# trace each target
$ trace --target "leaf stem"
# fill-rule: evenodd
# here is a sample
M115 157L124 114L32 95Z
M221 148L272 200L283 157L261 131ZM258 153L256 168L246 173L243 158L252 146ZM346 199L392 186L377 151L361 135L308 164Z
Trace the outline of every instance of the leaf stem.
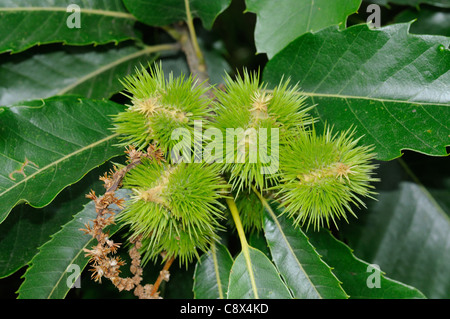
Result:
M189 0L185 0L185 6L187 19L187 23L190 35L191 40L198 60L199 60L199 66L205 68L200 71L206 71L203 55L198 43L197 38L195 31L194 25L193 24L193 20L190 9Z
M249 251L249 247L242 224L236 204L234 200L230 196L226 201L231 213L238 233L242 248L242 252L246 261L247 268L249 273L251 283L254 294L255 299L259 299L256 284L254 275L251 263L251 260Z

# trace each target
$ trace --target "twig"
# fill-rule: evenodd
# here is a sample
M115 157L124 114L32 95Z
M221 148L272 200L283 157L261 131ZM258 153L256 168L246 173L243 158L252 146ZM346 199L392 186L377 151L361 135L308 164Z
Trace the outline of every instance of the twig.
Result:
M203 60L200 60L197 55L191 40L189 36L188 30L186 30L186 26L182 25L175 25L175 29L180 36L179 41L181 45L181 49L185 54L189 69L192 74L197 77L200 83L208 83L209 79L206 66Z
M171 258L167 260L157 279L150 292L150 295L155 295L157 292L162 281L168 281L170 277L169 271L168 271L173 262L175 258L171 257Z

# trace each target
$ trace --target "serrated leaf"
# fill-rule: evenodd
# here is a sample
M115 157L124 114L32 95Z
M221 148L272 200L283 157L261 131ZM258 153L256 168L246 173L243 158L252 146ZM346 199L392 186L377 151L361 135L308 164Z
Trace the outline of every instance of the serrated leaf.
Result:
M83 1L47 0L43 1L23 0L0 0L0 53L7 52L16 53L27 49L35 45L60 42L71 45L104 44L110 42L117 43L124 40L138 38L134 29L135 18L127 12L121 0L110 0L106 1L100 0ZM80 8L79 17L79 27L74 27L67 21L74 22L76 18L74 10L68 9L68 5L76 5Z
M264 221L264 228L265 234L274 262L289 288L293 294L294 298L305 299L344 299L348 298L347 294L342 288L338 279L332 272L329 266L323 261L302 230L298 227L294 227L293 223L285 218L277 208L274 203L270 204L264 201L265 210Z
M450 53L449 47L450 37L412 35L408 33L409 24L395 24L390 26L372 30L366 25L357 25L342 31L332 27L316 33L308 33L295 40L268 62L264 71L264 80L274 86L284 77L290 77L293 83L298 83L311 104L317 104L314 115L322 122L327 122L340 131L356 125L358 135L363 135L362 143L375 145L378 160L388 160L401 156L401 150L408 149L431 155L446 155L446 146L450 145Z
M266 52L269 58L271 58L288 44L295 39L306 32L317 31L323 28L333 25L338 25L344 29L346 25L347 17L357 11L361 4L361 0L285 0L281 1L265 0L246 0L247 11L256 13L257 19L255 29L255 43L258 53Z
M194 285L193 289L194 293L194 298L199 299L222 299L226 298L230 271L233 263L233 260L227 248L219 243L216 243L212 245L210 250L201 257L195 268L194 279Z
M357 256L371 263L379 265L389 277L415 287L429 298L448 298L450 294L450 278L448 274L450 270L450 219L426 189L410 182L401 182L397 190L380 192L376 202L369 205L367 214L361 215L359 220L343 226L342 235L354 250Z
M252 280L255 282L258 298L265 299L288 299L292 298L288 289L281 279L275 267L270 261L264 253L252 247L248 247L254 278L251 278L247 267L247 262L242 251L237 257L231 269L227 294L229 299L251 299L255 298L255 293L253 289Z
M19 294L18 299L63 299L71 288L71 285L76 278L68 278L76 273L68 266L75 265L81 274L81 272L87 264L89 259L84 256L83 248L85 248L95 244L95 239L79 230L85 228L85 224L96 217L95 204L92 200L84 209L74 216L72 220L63 226L61 230L54 234L49 241L39 248L39 253L32 259L28 268L24 276L25 279L18 291ZM130 192L127 190L120 190L116 192L116 197L121 198L125 198ZM118 225L114 225L107 230L111 236L119 229ZM111 210L117 213L119 208L111 206Z
M66 96L37 101L32 101L6 108L0 117L0 185L0 223L6 218L13 207L19 203L26 202L37 208L47 205L65 187L78 181L89 171L115 156L123 154L123 149L116 146L117 136L110 131L111 123L111 116L123 110L124 106L110 101L82 99L70 96Z
M134 71L135 66L144 65L155 58L150 55L165 47L160 46L140 48L134 45L119 45L121 46L87 47L63 47L56 49L40 48L40 50L32 49L17 55L4 56L0 64L0 82L4 84L0 89L0 105L9 105L21 101L42 98L47 98L54 95L77 94L89 98L109 98L123 88L119 80Z
M48 241L51 235L58 231L63 225L71 220L74 212L81 211L83 207L89 200L85 196L91 189L99 193L104 192L104 188L102 184L97 178L110 169L110 165L102 165L102 166L90 172L79 182L66 188L58 195L54 201L44 208L37 209L25 204L16 206L8 217L0 226L0 278L8 276L18 270L29 262L38 251L38 248Z
M351 299L397 299L426 298L420 291L413 287L386 277L375 265L372 265L354 256L351 250L348 246L334 238L328 230L323 229L319 232L309 231L307 234L309 240L321 256L324 261L333 268L333 271L342 282L343 289L349 294Z
M124 0L124 4L131 13L138 18L138 20L149 25L158 26L165 26L180 21L186 20L185 0L167 0L163 1L157 0ZM216 18L222 12L229 6L231 0L189 0L190 9L193 17L198 17L202 20L203 24L206 29L211 29Z

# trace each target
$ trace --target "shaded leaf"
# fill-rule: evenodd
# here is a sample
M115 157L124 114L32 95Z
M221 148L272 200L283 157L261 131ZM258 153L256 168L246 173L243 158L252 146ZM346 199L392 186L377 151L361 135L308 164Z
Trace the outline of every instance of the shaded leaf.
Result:
M422 8L419 10L413 9L409 9L402 12L395 17L394 22L399 23L404 22L408 22L417 19L411 26L410 32L416 34L422 34L437 35L450 36L450 11L439 11L438 9L426 8Z
M333 272L342 282L343 289L349 294L351 299L368 299L373 298L375 299L426 298L421 292L415 288L393 280L386 277L381 272L375 273L378 269L377 267L361 260L354 256L350 248L343 243L334 238L328 230L323 229L319 232L309 231L307 234L309 240L321 256L324 261L333 268ZM379 281L374 277L380 274Z
M402 182L398 190L380 192L377 202L370 205L368 213L360 216L359 220L348 225L344 225L341 234L355 251L357 256L371 263L379 265L389 277L418 288L429 298L448 298L450 294L450 278L448 274L450 270L450 218L424 188L409 182Z
M275 267L270 261L264 253L252 247L249 247L249 253L251 261L251 266L253 271L254 277L253 279L256 286L257 297L263 299L281 299L292 298L288 289L281 279ZM237 256L231 270L228 288L228 299L253 299L256 297L252 286L252 279L249 274L245 258L242 252Z
M450 145L450 61L449 38L437 36L426 36L412 35L408 33L409 24L396 24L383 28L372 30L366 25L357 25L340 32L334 27L315 33L308 33L295 40L268 62L264 71L264 80L274 86L284 77L290 77L293 83L298 83L311 104L317 104L314 115L321 121L333 124L336 129L343 130L356 125L358 135L365 135L361 142L365 144L374 144L380 160L389 160L400 156L403 149L410 149L430 155L446 155L446 146Z
M35 45L59 42L72 45L103 44L110 42L117 43L127 39L138 38L134 29L135 18L127 12L121 0L110 0L106 1L100 0L83 1L47 0L43 1L23 0L0 0L0 53L9 51L15 53L25 50ZM72 4L76 5L80 8L79 17L79 27L73 27L70 22L75 22L74 11L67 7Z
M72 220L63 226L61 230L54 234L49 241L39 248L39 253L32 259L28 268L24 276L25 279L18 291L19 294L18 299L63 299L67 294L76 278L70 278L76 274L74 271L75 267L81 272L87 264L88 259L82 249L96 244L96 240L79 230L85 228L85 224L96 217L95 204L92 200L78 214L74 215ZM120 190L115 193L118 198L125 198L129 192L128 190ZM111 236L118 230L119 226L115 225L107 229ZM118 209L111 206L111 210L118 213ZM69 266L76 265L72 270Z
M128 10L142 22L154 26L165 26L180 21L186 20L185 0L167 0L163 1L157 0L124 0L124 3ZM193 17L198 17L203 21L203 26L207 29L211 29L216 18L222 12L229 6L231 0L189 0L191 13Z
M401 5L417 6L420 4L428 4L433 5L439 7L445 7L450 8L450 0L371 0L372 3L375 3L383 5L388 5L389 3Z
M357 11L361 4L361 0L285 0L281 1L265 0L246 0L247 11L254 12L257 16L257 20L255 28L255 42L258 53L266 52L269 58L271 58L288 44L295 39L306 32L317 31L323 28L333 25L338 25L344 29L346 25L347 17Z
M294 298L305 299L344 299L348 298L347 294L342 288L339 281L333 273L328 265L324 262L311 244L306 236L300 228L294 227L293 223L281 215L280 211L276 209L275 204L269 204L265 201L264 229L266 238L275 264L290 290L292 291Z
M195 299L225 299L227 291L230 272L233 262L233 260L227 248L218 243L212 245L211 249L201 257L195 268L194 279L194 285L193 289Z
M110 101L82 99L68 96L38 101L32 101L6 108L0 116L0 165L2 169L0 173L0 223L5 219L13 207L19 203L26 202L37 208L47 205L62 189L78 181L88 172L114 156L123 154L124 149L114 146L117 142L116 135L111 133L111 115L123 110L123 106Z
M120 45L122 46L86 47L62 47L57 49L29 50L21 54L5 56L0 63L0 82L4 84L0 89L0 105L9 105L21 101L49 97L54 95L77 94L90 98L108 98L122 90L122 84L118 81L133 71L135 67L141 64L145 65L154 59L153 53L157 52L159 48L164 50L165 46L160 46L140 48L134 45Z

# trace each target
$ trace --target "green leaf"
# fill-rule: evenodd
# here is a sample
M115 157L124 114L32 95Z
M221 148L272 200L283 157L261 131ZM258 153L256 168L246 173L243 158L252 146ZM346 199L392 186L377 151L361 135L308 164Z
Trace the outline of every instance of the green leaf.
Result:
M365 135L361 142L375 145L379 160L388 160L401 156L401 150L408 149L431 155L446 155L446 146L450 145L450 91L447 86L450 81L450 38L435 36L426 36L412 35L408 33L409 24L395 24L390 26L372 30L366 25L357 25L340 32L335 26L316 33L308 33L295 40L268 62L264 71L264 80L275 86L283 77L290 77L293 83L298 83L311 104L317 104L314 115L322 122L332 123L337 130L344 130L356 125L358 135Z
M179 21L186 20L185 0L167 0L163 1L157 0L124 0L124 3L127 9L140 21L146 24L154 26L165 26ZM229 6L231 0L189 0L191 13L194 17L198 17L203 21L203 26L207 29L211 29L216 18L221 13Z
M35 45L60 42L72 45L103 44L110 42L117 43L124 40L138 38L134 29L135 18L125 10L121 0L110 0L106 1L100 0L83 1L47 0L43 1L23 0L0 0L0 53L7 52L16 53L27 49ZM71 10L67 11L70 4L78 5L80 9L79 16L79 28L74 26L69 22L76 22L76 13Z
M99 193L104 192L104 188L102 184L97 178L110 169L110 165L103 165L98 168L90 172L79 182L64 189L55 199L52 203L42 209L37 209L25 204L16 206L8 217L0 226L0 278L8 276L18 270L29 262L38 251L39 247L49 240L49 237L60 229L60 227L72 219L73 212L80 211L89 200L85 196L91 189Z
M32 101L6 108L0 116L0 165L2 169L0 173L0 223L6 218L13 207L19 203L26 202L37 208L47 205L65 187L78 181L89 171L115 156L123 154L123 149L114 145L118 142L116 134L111 134L111 116L123 110L123 106L110 101L82 99L68 96L38 101Z
M408 22L417 19L411 26L410 32L416 34L422 34L437 35L450 36L450 11L440 11L439 9L431 8L423 8L419 10L413 9L411 8L403 11L395 17L394 21L395 23Z
M80 229L85 228L85 224L96 217L95 204L92 200L84 209L74 216L72 220L63 226L61 230L54 234L49 241L39 248L39 253L32 259L28 268L24 276L25 279L18 291L19 294L18 299L63 299L71 288L69 283L73 283L75 278L70 277L76 274L69 266L73 265L77 266L80 273L88 263L88 259L84 255L83 249L95 244L96 240L89 235L84 234ZM118 198L125 198L129 192L128 190L120 190L115 193ZM118 230L119 226L115 225L108 229L111 236ZM117 213L119 208L111 206L111 210Z
M343 29L346 25L347 17L357 11L361 4L361 0L285 0L280 3L279 1L267 0L246 0L247 11L254 12L257 16L257 20L255 28L255 42L258 53L267 53L269 59L295 39L306 32L317 31L323 28L333 25L338 25Z
M264 253L252 247L249 247L249 253L251 261L251 266L253 271L254 277L253 279L256 285L258 298L265 299L283 299L292 298L288 289L281 279L275 267L270 261ZM227 294L229 299L251 299L255 298L255 293L254 293L248 269L246 260L242 251L237 257L231 269Z
M293 223L282 216L280 211L276 209L275 204L270 204L265 201L263 201L265 207L264 224L265 235L275 264L295 298L304 299L344 299L349 298L342 288L339 281L333 273L330 268L320 257L304 233L300 228L294 227Z
M429 298L448 298L450 294L450 278L448 274L450 270L450 219L426 189L410 182L402 182L397 190L380 192L377 202L369 206L367 214L361 215L357 221L343 227L341 232L343 237L355 251L357 256L371 263L379 265L389 277L417 288Z
M349 294L351 299L398 299L403 298L407 299L416 298L426 298L421 292L415 288L386 277L381 272L375 273L379 270L374 266L354 256L350 248L343 243L337 240L328 230L323 229L319 232L309 231L307 234L309 240L321 256L324 261L333 268L333 271L342 282L343 289ZM379 273L379 279L375 278Z
M450 8L450 0L371 0L370 2L379 4L387 6L388 4L389 3L401 5L417 6L420 4L428 4L433 5L439 7Z
M218 243L212 245L210 250L201 257L195 268L194 279L194 285L193 289L194 293L194 298L199 299L222 299L226 298L226 295L230 272L233 262L233 260L227 248Z
M0 65L0 82L5 84L0 88L0 105L9 105L21 101L49 97L54 95L77 94L90 98L108 98L122 90L122 85L119 80L133 72L135 67L141 64L146 65L148 61L155 60L151 54L171 47L167 45L142 47L129 45L95 47L63 47L55 49L48 48L32 49L17 55L4 56Z

